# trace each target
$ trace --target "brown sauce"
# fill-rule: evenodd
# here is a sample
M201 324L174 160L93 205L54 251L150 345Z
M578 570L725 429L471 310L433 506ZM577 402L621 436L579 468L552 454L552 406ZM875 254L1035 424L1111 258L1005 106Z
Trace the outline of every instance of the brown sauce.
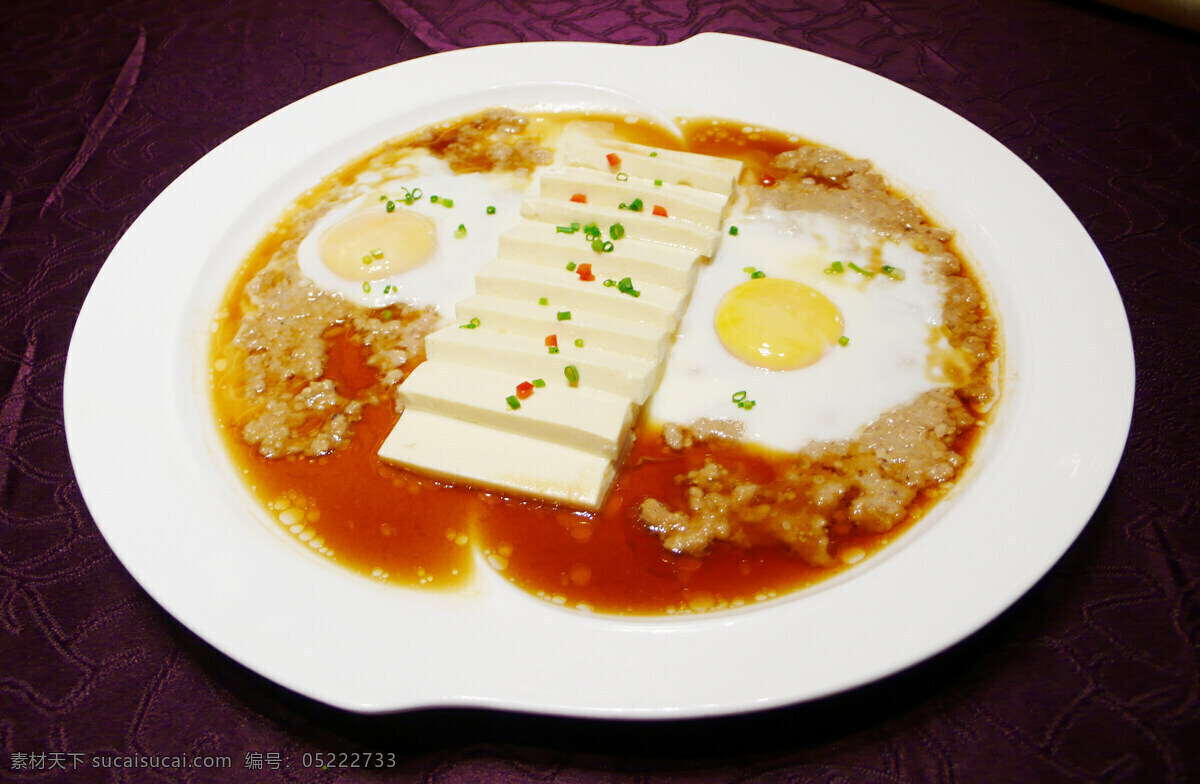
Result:
M703 557L677 555L665 550L660 539L637 520L642 499L656 497L673 506L684 506L684 490L674 478L702 466L707 456L737 469L742 478L766 481L777 475L782 459L748 447L718 442L700 443L677 452L666 447L661 433L642 424L604 510L588 513L446 484L385 464L375 453L398 419L390 396L348 328L334 328L327 336L329 359L325 374L345 396L378 391L378 401L365 407L349 445L323 457L266 459L239 437L239 424L250 404L236 392L236 353L229 348L240 314L238 292L281 246L288 225L286 220L260 243L232 288L214 338L214 397L218 422L233 459L257 497L277 520L316 552L360 573L397 585L452 589L471 581L477 551L497 573L529 593L555 603L610 613L659 614L737 607L789 593L833 576L887 545L919 519L936 499L930 493L918 497L905 520L884 534L832 531L830 553L862 553L827 567L814 567L780 545L745 547L717 541ZM686 122L687 150L744 159L751 178L771 178L770 158L801 143L794 136L766 131L742 132L740 123ZM388 159L388 145L337 172L325 185L298 201L298 210L340 183L349 183L366 164ZM622 133L641 143L671 146L661 131L618 124ZM954 450L968 455L978 435L978 426L962 434ZM435 150L446 143L452 124L439 127L426 146Z

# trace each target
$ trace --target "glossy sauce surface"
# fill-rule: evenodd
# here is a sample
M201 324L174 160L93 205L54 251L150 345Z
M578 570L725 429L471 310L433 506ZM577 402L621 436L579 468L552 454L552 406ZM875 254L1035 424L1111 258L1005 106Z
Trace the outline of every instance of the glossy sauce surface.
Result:
M686 507L685 492L674 478L700 467L710 455L750 479L767 482L787 465L789 459L746 447L710 442L674 452L665 446L661 433L642 424L604 510L588 513L442 483L384 463L375 453L398 419L389 395L348 330L334 327L326 336L330 359L326 373L344 395L375 389L379 398L354 426L350 445L323 457L267 459L241 441L239 422L248 403L233 392L237 350L230 348L240 310L233 292L216 323L213 384L217 419L233 458L254 493L283 526L318 553L374 579L404 586L451 588L469 583L480 559L499 575L537 597L562 605L610 613L657 614L720 609L754 603L813 584L849 567L844 561L818 569L781 546L741 547L718 541L702 558L672 554L637 518L642 499L655 496L674 508ZM778 132L745 133L740 124L703 121L685 123L689 150L744 159L751 178L770 178L768 160L778 152L801 142ZM914 505L907 521L884 534L838 533L830 552L860 551L854 563L891 542L919 518L932 499L922 498ZM283 237L279 230L264 237L230 290L237 292L279 247ZM351 164L328 179L326 188L349 182L361 168ZM663 133L647 129L644 137L624 127L634 141L667 146ZM311 205L323 194L320 188L305 197Z

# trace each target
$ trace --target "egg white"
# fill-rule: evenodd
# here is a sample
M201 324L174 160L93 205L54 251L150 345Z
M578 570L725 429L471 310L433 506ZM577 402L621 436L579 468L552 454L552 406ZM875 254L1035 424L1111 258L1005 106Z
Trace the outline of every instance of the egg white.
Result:
M297 260L302 271L318 288L369 308L380 308L402 302L417 306L432 306L447 317L453 316L453 304L473 294L475 273L485 264L496 258L499 235L519 220L521 202L527 182L521 176L507 173L483 173L455 174L445 162L422 151L409 156L391 172L371 173L361 178L350 201L333 209L317 221L297 249ZM370 282L368 292L361 281L349 280L334 272L321 259L318 248L323 232L360 211L387 211L383 194L396 203L395 211L410 210L429 218L435 226L435 248L430 258L419 266L396 275ZM403 202L404 188L421 190L422 196L410 205ZM467 230L464 238L455 236L460 223ZM452 198L453 207L444 206L445 198ZM486 213L489 206L495 207L494 215Z
M927 370L931 329L940 326L943 298L939 287L927 272L923 255L909 244L883 240L869 228L817 213L786 213L767 207L748 212L739 204L727 223L739 227L736 236L725 235L720 251L700 275L667 361L662 382L646 409L651 422L686 424L703 417L742 421L746 440L774 449L796 451L812 441L850 438L888 409L946 382ZM753 267L771 277L788 278L810 286L829 298L842 314L847 345L832 344L813 365L795 370L767 370L746 365L725 349L714 330L714 313L725 294L748 279L745 267ZM904 281L877 274L869 279L849 269L849 261L869 270L885 263L906 271ZM747 410L734 403L731 396L742 391L756 404ZM824 272L833 261L842 261L845 271L838 275Z

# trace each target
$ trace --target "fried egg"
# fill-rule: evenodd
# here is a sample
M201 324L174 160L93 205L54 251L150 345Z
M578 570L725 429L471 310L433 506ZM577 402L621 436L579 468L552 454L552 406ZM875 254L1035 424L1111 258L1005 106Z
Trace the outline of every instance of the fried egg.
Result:
M759 208L749 211L739 203L727 222L738 230L725 236L716 258L701 273L667 361L662 381L647 410L651 422L686 424L704 417L742 422L745 440L770 448L795 452L810 442L851 438L888 409L909 401L926 390L952 383L941 366L950 352L941 333L943 295L937 282L926 271L925 256L909 242L888 241L869 228L831 215Z
M298 247L297 258L301 271L321 289L368 308L379 308L402 302L417 306L434 306L443 314L452 314L452 306L472 293L476 270L496 257L499 234L519 220L520 204L527 183L520 175L500 172L455 174L446 163L423 151L407 157L391 170L365 178L355 188L356 195L348 202L334 208L317 221Z

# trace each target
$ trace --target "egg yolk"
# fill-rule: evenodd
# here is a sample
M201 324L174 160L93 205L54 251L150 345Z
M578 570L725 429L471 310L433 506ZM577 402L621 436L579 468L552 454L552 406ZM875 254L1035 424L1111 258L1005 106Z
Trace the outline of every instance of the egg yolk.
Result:
M433 255L436 242L434 221L420 214L410 211L387 212L382 209L354 213L325 231L319 239L319 255L326 266L337 275L352 281L369 281L383 279L418 267Z
M811 365L843 334L843 322L840 313L831 301L813 288L792 280L765 277L747 281L729 291L718 305L715 316L715 329L723 345L736 357L747 364L771 370L792 370Z

